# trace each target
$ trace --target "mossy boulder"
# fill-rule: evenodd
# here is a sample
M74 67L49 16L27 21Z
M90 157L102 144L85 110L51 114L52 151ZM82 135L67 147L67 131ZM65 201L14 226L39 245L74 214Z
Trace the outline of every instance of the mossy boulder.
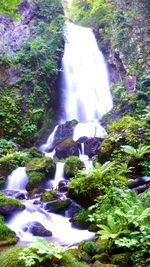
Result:
M40 201L44 202L48 202L51 201L56 198L56 192L54 190L51 190L44 192L41 194Z
M58 127L55 134L54 140L54 144L56 144L59 140L64 139L72 138L73 134L74 128L78 123L78 121L74 119L75 120L67 121L64 123L58 126Z
M7 250L2 252L0 255L0 267L25 267L25 264L23 260L21 259L20 258L20 253L23 249L23 247L15 246L17 247L13 247Z
M65 162L64 169L65 177L68 178L74 177L78 170L83 170L81 169L85 168L85 164L76 156L71 156L67 158Z
M15 232L13 231L6 225L2 216L0 216L0 247L3 246L14 244L18 241L18 237L17 239ZM0 263L1 265L1 261Z
M32 171L28 173L28 182L26 186L26 190L31 192L33 189L38 188L43 182L44 184L45 178L45 174L41 172L36 171Z
M56 168L56 163L54 159L52 158L47 157L43 157L41 158L36 158L32 159L26 164L26 168L27 174L28 174L33 171L40 172L44 174L47 179L47 177L49 178L54 176Z
M32 158L39 158L43 157L43 153L39 151L37 147L34 146L30 148L24 150L24 152L28 153L29 157Z
M25 165L29 158L27 153L19 152L16 151L16 152L9 154L5 155L1 158L0 159L0 177L4 177L6 178L14 169L18 167L25 166Z
M72 225L80 229L88 229L88 227L89 227L91 223L88 220L87 222L88 216L90 213L88 209L84 209L86 210L81 210L73 216L74 217L70 220L72 224Z
M25 207L20 201L11 197L7 197L2 193L0 191L0 214L5 215L3 216L8 215L9 215L13 213L14 212L21 210L23 210Z
M120 149L120 146L126 144L130 145L135 145L135 146L141 142L142 141L143 133L141 126L141 121L137 120L131 116L125 116L112 122L107 126L107 130L108 134L107 139L103 140L97 151L98 159L101 163L103 163L111 159L112 151L114 154L114 150Z
M112 255L111 259L112 257L112 263L115 264L120 267L128 267L130 262L130 257L129 253L122 253L118 254Z
M70 199L66 199L62 200L58 199L60 200L54 200L50 202L46 203L45 208L48 212L50 212L64 214L65 211L71 203L71 200Z
M57 142L55 149L55 156L59 159L64 159L68 157L73 155L78 156L79 156L78 144L71 138L66 138L68 139L62 140L59 142Z

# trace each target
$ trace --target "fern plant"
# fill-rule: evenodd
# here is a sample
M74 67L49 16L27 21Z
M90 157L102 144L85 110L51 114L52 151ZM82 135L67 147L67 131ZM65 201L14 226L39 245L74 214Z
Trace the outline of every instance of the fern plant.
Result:
M121 146L123 152L127 153L131 158L135 159L139 159L144 158L142 157L146 154L149 154L150 152L150 146L142 145L140 144L138 148L136 149L133 147L129 145L127 145Z
M60 260L67 249L68 248L61 247L53 243L49 243L45 240L41 238L37 238L36 241L36 242L30 244L26 247L20 252L20 260L23 260L25 264L25 267L28 267L37 266L36 264L40 264L38 266L43 266L42 264L45 262L49 261L51 267L51 263L56 261L56 262Z

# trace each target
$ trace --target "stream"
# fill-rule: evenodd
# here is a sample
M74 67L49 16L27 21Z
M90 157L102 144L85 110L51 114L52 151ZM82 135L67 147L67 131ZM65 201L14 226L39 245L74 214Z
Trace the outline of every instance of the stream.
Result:
M104 138L108 135L105 130L100 124L100 118L112 108L112 100L109 88L109 84L105 62L102 53L99 51L94 34L90 28L81 27L69 22L68 22L64 31L65 39L65 49L62 63L61 92L62 106L60 115L61 119L59 123L50 134L45 144L41 145L40 149L46 156L51 157L55 156L54 140L59 124L68 121L75 119L79 122L75 126L72 138L76 141L81 137L93 138L92 137ZM94 237L94 233L90 232L87 230L80 230L71 226L70 219L66 211L65 215L59 215L47 211L44 204L39 201L39 197L32 199L28 199L26 190L25 189L28 179L26 172L25 167L19 167L9 175L6 191L12 190L24 194L25 198L22 201L26 207L24 211L17 212L10 218L7 224L11 229L15 231L20 240L29 242L34 240L34 237L30 230L29 223L35 222L39 222L48 230L52 231L52 237L46 237L46 239L63 245L74 244L84 240L90 239ZM53 180L49 180L44 189L47 190L51 188L56 190L60 181L65 180L64 173L64 162L58 161L57 163L55 176ZM84 162L87 169L92 168L92 161L85 153L84 144L81 143L81 147L79 150L79 157ZM65 193L59 191L60 199L65 199L66 197Z

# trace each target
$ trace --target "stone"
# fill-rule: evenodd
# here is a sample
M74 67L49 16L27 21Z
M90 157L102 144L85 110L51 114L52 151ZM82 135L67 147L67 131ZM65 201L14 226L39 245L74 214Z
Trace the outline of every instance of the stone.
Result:
M64 200L57 199L59 200L54 200L46 203L45 206L45 210L47 210L49 212L58 213L62 214L65 213L66 207L67 209L70 204L71 204L71 200L68 198Z
M88 138L85 143L84 148L85 154L89 156L91 159L95 154L96 156L97 150L99 148L100 144L100 138L95 137L93 138Z
M51 231L46 229L41 223L37 222L32 222L28 223L23 229L25 232L27 231L31 232L34 236L40 236L44 237L48 236L52 236L52 232Z
M55 157L57 157L59 159L63 159L68 157L72 155L79 156L78 144L71 138L67 138L69 139L66 139L62 141L61 141L56 145L55 150Z

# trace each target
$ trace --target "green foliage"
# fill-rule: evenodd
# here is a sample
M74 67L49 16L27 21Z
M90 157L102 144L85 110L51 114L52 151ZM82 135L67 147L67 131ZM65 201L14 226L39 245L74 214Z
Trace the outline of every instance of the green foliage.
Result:
M60 266L65 267L87 267L90 266L85 263L81 262L80 262L72 255L70 254L72 253L67 252L63 254L61 261L62 265L58 265L58 267Z
M74 156L72 156L68 157L65 161L64 172L66 177L69 178L74 177L78 170L82 170L85 166L84 164L78 157Z
M42 172L36 171L32 171L28 173L28 180L29 180L26 186L26 189L29 191L33 190L33 189L38 187L45 179L45 174Z
M56 163L54 159L52 158L46 157L44 156L40 158L34 158L27 162L26 167L27 173L29 173L33 171L36 171L41 172L45 174L45 176L49 178L54 176L55 171L56 167Z
M119 173L118 175L114 164L116 162L104 162L106 163L102 165L97 163L95 165L92 169L79 171L78 172L74 178L70 181L68 185L69 187L69 191L72 197L74 197L78 201L82 201L81 203L87 206L92 204L96 198L97 196L105 194L107 187L109 188L110 187L114 184L121 186L125 183L126 183L126 179L121 179L122 177Z
M24 248L17 246L15 247L13 247L7 250L2 252L0 255L0 267L25 267L24 261L19 259L19 254L22 250Z
M99 250L95 242L91 241L88 241L84 243L83 246L83 251L85 251L88 255L93 256L94 256L94 255L99 253Z
M143 145L139 145L139 146L136 150L134 147L127 145L123 145L125 146L121 146L121 147L123 151L124 152L130 156L130 159L140 159L144 157L144 155L149 154L150 154L150 146Z
M30 28L31 34L29 39L23 41L20 48L12 55L8 55L6 50L1 59L1 63L6 66L16 68L18 71L16 83L13 88L7 85L8 88L2 88L0 95L1 99L0 114L0 137L10 138L22 145L28 146L36 140L42 132L44 127L48 127L54 115L54 109L56 111L58 104L56 101L58 92L57 82L60 71L60 63L62 55L63 45L62 31L64 20L61 1L57 0L43 0L41 1L34 1L32 8L35 15L35 21Z
M27 154L22 152L17 152L16 150L16 152L9 154L5 155L1 158L0 159L0 169L1 175L7 176L9 174L16 168L21 166L25 166L25 164L28 160L28 156Z
M14 232L6 225L2 216L0 216L0 245L11 244L16 243L17 239L16 241L16 236ZM0 266L2 266L1 263L1 259L0 262Z
M150 191L145 192L140 195L137 195L133 192L129 190L118 189L116 188L112 188L108 191L107 195L99 197L98 203L89 209L94 211L92 215L89 216L90 220L97 222L97 226L102 229L97 233L101 236L101 239L105 239L109 241L109 249L111 250L114 246L117 248L125 248L130 251L132 255L131 257L133 262L143 263L143 258L149 254L150 234L150 212L150 199L149 197ZM144 199L147 199L146 203L143 202ZM105 224L101 224L98 222L105 222ZM147 262L149 262L150 258L147 258Z
M56 192L54 190L51 190L44 192L41 194L40 201L45 202L47 202L53 200L56 196Z
M1 0L0 3L0 13L4 14L4 15L13 17L14 18L18 18L20 17L18 13L17 15L17 10L18 4L21 2L18 0L10 0L4 1L6 0Z
M13 206L17 207L21 209L24 209L25 205L24 207L24 204L23 204L18 200L14 198L10 197L6 197L1 191L0 194L0 206L2 207L9 206Z
M24 248L20 253L20 255L19 259L24 261L25 263L25 267L29 267L36 266L38 263L40 267L41 266L42 266L47 262L50 264L48 265L54 266L54 263L60 261L62 257L66 250L66 248L62 247L59 246L53 243L50 243L45 240L41 239L42 238L37 238L36 242L33 243Z

